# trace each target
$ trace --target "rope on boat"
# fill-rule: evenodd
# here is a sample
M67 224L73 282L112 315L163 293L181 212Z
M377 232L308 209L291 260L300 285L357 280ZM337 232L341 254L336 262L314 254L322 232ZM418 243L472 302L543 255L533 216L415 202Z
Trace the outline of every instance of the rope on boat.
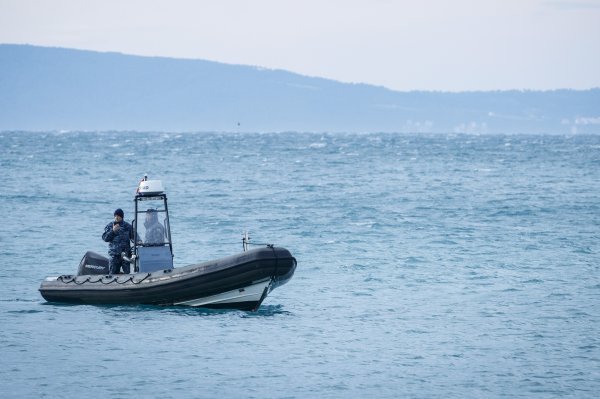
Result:
M101 283L106 285L110 284L116 280L118 278L112 275L106 275L101 279L99 280ZM111 279L107 282L104 282L105 278L109 278Z
M133 276L135 275L131 275L123 281L119 281L118 276L116 279L117 284L124 284L128 282L128 281L132 281L133 283Z
M108 275L100 276L97 280L91 281L92 275L88 276L82 281L78 281L77 278L79 276L67 275L61 275L57 279L66 284L73 283L77 285L82 285L88 282L94 284L100 282L105 285L115 282L118 284L125 284L131 281L132 284L139 284L146 279L152 274L147 272L144 277L139 280L134 280L135 275L131 275L124 280L119 282L119 275Z
M140 280L136 282L137 281L133 280L133 275L131 280L133 284L139 284L151 275L151 273L146 273L146 275Z

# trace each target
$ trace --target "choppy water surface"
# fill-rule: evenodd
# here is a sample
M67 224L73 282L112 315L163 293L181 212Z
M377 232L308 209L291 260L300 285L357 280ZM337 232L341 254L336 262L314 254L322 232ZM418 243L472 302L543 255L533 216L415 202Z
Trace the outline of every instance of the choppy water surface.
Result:
M0 199L4 208L0 232L0 391L5 398L40 397L282 398L401 397L429 398L518 397L597 397L600 386L600 136L462 136L303 134L178 134L108 133L0 133ZM106 253L100 234L117 206L132 214L135 186L143 174L162 179L168 189L176 267L240 252L242 232L247 229L256 243L274 243L292 250L300 265L289 284L274 290L257 313L169 307L121 306L74 306L47 304L36 291L45 275L72 274L86 249Z

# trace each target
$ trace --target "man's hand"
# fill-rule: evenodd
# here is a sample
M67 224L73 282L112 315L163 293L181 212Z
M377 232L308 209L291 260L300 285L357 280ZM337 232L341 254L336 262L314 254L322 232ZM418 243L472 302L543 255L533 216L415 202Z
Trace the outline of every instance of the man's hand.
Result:
M120 225L118 223L114 223L113 226L113 230L112 228L113 232L117 233L120 228Z

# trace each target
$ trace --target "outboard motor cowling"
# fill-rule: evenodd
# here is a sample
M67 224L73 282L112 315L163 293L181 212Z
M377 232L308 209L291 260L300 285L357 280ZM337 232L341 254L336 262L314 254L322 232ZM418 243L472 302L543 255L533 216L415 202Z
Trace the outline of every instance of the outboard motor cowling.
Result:
M78 268L77 275L109 275L109 262L108 258L94 252L88 250L85 254L81 260Z

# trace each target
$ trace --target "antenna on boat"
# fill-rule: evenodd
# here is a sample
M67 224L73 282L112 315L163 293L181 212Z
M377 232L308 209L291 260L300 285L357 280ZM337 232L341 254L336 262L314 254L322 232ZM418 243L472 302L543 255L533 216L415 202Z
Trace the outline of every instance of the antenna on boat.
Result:
M250 240L250 236L249 236L247 231L244 231L244 233L242 237L243 249L243 250L245 253L248 249L249 242Z

